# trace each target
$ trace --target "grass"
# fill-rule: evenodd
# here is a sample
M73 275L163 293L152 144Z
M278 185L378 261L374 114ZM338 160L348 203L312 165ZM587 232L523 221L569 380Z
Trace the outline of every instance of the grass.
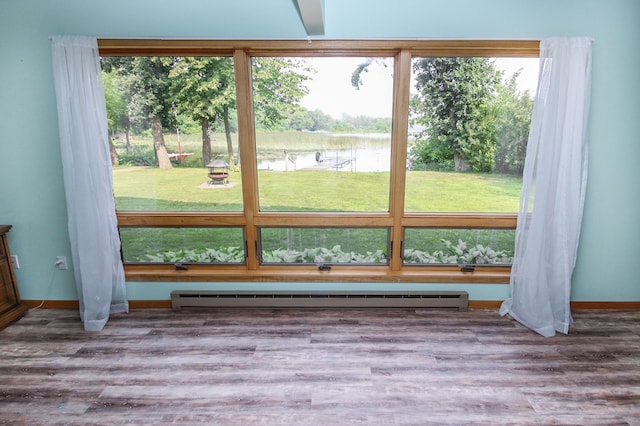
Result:
M349 173L325 171L298 171L294 172L260 172L259 177L262 211L337 211L364 212L388 210L389 173ZM232 172L229 186L207 186L207 168L176 168L169 170L145 167L121 166L113 169L117 210L160 211L242 211L242 189L240 172ZM517 212L521 179L511 177L465 173L421 172L408 171L407 176L406 211L414 212ZM169 250L175 251L199 248L242 247L244 238L241 230L224 228L204 229L174 229L126 228L121 230L124 251L127 261L140 261L145 259L145 254ZM344 230L289 229L271 229L263 234L263 248L269 250L281 248L301 249L320 242L327 249L339 244L344 251L366 252L382 249L386 252L386 230L351 229ZM455 242L459 239L474 244L490 245L497 249L513 250L513 231L487 230L410 230L404 247L430 251L442 249L441 238Z
M185 159L185 166L164 170L153 167L119 166L112 169L117 210L152 211L204 211L219 212L243 210L241 172L232 170L228 186L208 186L207 168L202 167L201 140L200 135L181 135L181 151L195 154ZM259 171L260 211L307 211L386 212L389 208L389 172L344 172L299 170L294 172ZM521 178L501 175L423 171L406 171L405 212L518 212ZM242 230L238 228L122 228L121 233L126 261L144 261L145 254L169 250L174 251L202 248L241 247L245 244ZM366 252L381 249L386 252L387 231L383 229L311 229L273 228L262 230L262 246L264 250L285 249L300 250L320 244L327 249L339 244L344 251ZM364 140L355 136L337 136L306 132L258 133L259 160L281 155L283 148L292 153L312 152L366 145L376 147L390 142L376 138ZM443 248L440 238L455 242L460 239L470 244L490 245L499 250L513 250L513 230L455 230L451 229L423 230L407 230L404 247L432 252ZM225 158L226 140L223 134L215 133L211 135L213 157ZM165 141L169 152L178 152L176 134L166 134ZM132 145L151 149L151 138L132 139ZM237 148L237 136L232 134L232 140ZM123 150L123 140L115 144Z
M260 203L262 211L322 211L375 212L388 211L389 173L359 173L319 171L273 172L259 172ZM120 166L114 167L113 174L117 208L121 210L196 211L242 211L242 189L240 172L231 172L229 186L207 185L207 168L177 168L166 170L148 167ZM521 179L515 177L467 173L456 173L407 171L406 212L518 212Z

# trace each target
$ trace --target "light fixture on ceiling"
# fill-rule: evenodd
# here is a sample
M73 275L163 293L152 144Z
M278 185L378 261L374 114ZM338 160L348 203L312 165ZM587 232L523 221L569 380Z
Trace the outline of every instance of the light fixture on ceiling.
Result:
M324 35L325 31L324 26L324 0L294 0L306 31L308 36L315 35Z

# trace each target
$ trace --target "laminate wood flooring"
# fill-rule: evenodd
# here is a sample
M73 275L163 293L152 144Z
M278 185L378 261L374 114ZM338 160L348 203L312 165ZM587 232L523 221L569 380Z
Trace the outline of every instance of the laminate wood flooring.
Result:
M0 333L0 424L22 425L201 424L267 424L271 425L412 424L621 424L640 425L640 311L577 311L569 334L546 339L491 310L453 311L407 310L187 310L178 312L148 309L112 316L102 333L83 332L76 310L35 310Z

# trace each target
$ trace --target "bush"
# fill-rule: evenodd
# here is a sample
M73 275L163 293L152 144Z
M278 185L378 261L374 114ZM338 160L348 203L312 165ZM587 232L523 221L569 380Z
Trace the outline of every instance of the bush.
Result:
M262 259L266 263L386 263L386 256L382 250L361 254L353 252L344 252L338 244L331 249L321 248L306 249L302 251L282 249L262 252ZM171 251L160 252L155 254L147 254L143 261L162 263L244 263L244 250L237 247L228 247L217 249L202 249Z
M363 254L352 252L343 252L340 245L336 245L331 249L321 247L302 250L302 251L282 249L262 252L262 258L265 263L318 263L341 264L349 263L374 264L386 263L386 256L382 250L378 250L375 252L367 252Z
M450 146L436 138L432 138L425 140L416 140L409 153L410 166L412 170L428 171L455 171L454 156L454 151Z
M447 264L466 265L501 264L511 264L513 259L510 253L505 250L494 250L490 247L486 247L480 244L469 246L460 239L456 245L446 239L440 239L444 246L444 250L437 250L431 253L413 249L408 249L404 251L404 262L411 264Z
M445 264L468 265L511 264L513 259L510 253L505 250L494 250L479 244L469 246L460 239L456 245L446 239L441 239L444 249L435 251L431 253L413 249L404 250L404 262L408 264ZM339 264L386 264L387 260L386 255L382 250L364 253L344 252L339 244L330 249L321 247L302 250L294 250L280 249L262 252L262 260L266 263L316 263ZM237 246L217 249L197 249L191 250L169 251L146 255L146 262L171 263L244 263L245 251Z
M190 250L168 251L155 254L146 254L146 262L169 263L244 263L244 250L238 247L225 247L227 248L213 249L198 249Z
M155 152L152 146L151 148L141 146L137 146L133 145L130 150L119 153L119 165L146 166L154 166L156 163Z

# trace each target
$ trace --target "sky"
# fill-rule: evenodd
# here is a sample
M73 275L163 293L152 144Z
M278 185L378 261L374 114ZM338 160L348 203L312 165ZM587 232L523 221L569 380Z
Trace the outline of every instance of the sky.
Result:
M309 58L308 60L317 71L313 81L306 81L309 93L301 102L302 106L311 110L319 109L335 118L340 118L344 114L355 116L364 115L374 117L391 117L392 99L392 74L393 68L391 60L387 60L386 67L381 60L374 63L368 67L368 71L362 74L363 85L358 90L351 85L351 75L358 65L364 62L366 58ZM495 61L498 68L505 71L505 76L509 76L522 67L522 71L518 79L518 85L521 91L528 90L534 94L536 89L538 70L538 58L500 58Z

